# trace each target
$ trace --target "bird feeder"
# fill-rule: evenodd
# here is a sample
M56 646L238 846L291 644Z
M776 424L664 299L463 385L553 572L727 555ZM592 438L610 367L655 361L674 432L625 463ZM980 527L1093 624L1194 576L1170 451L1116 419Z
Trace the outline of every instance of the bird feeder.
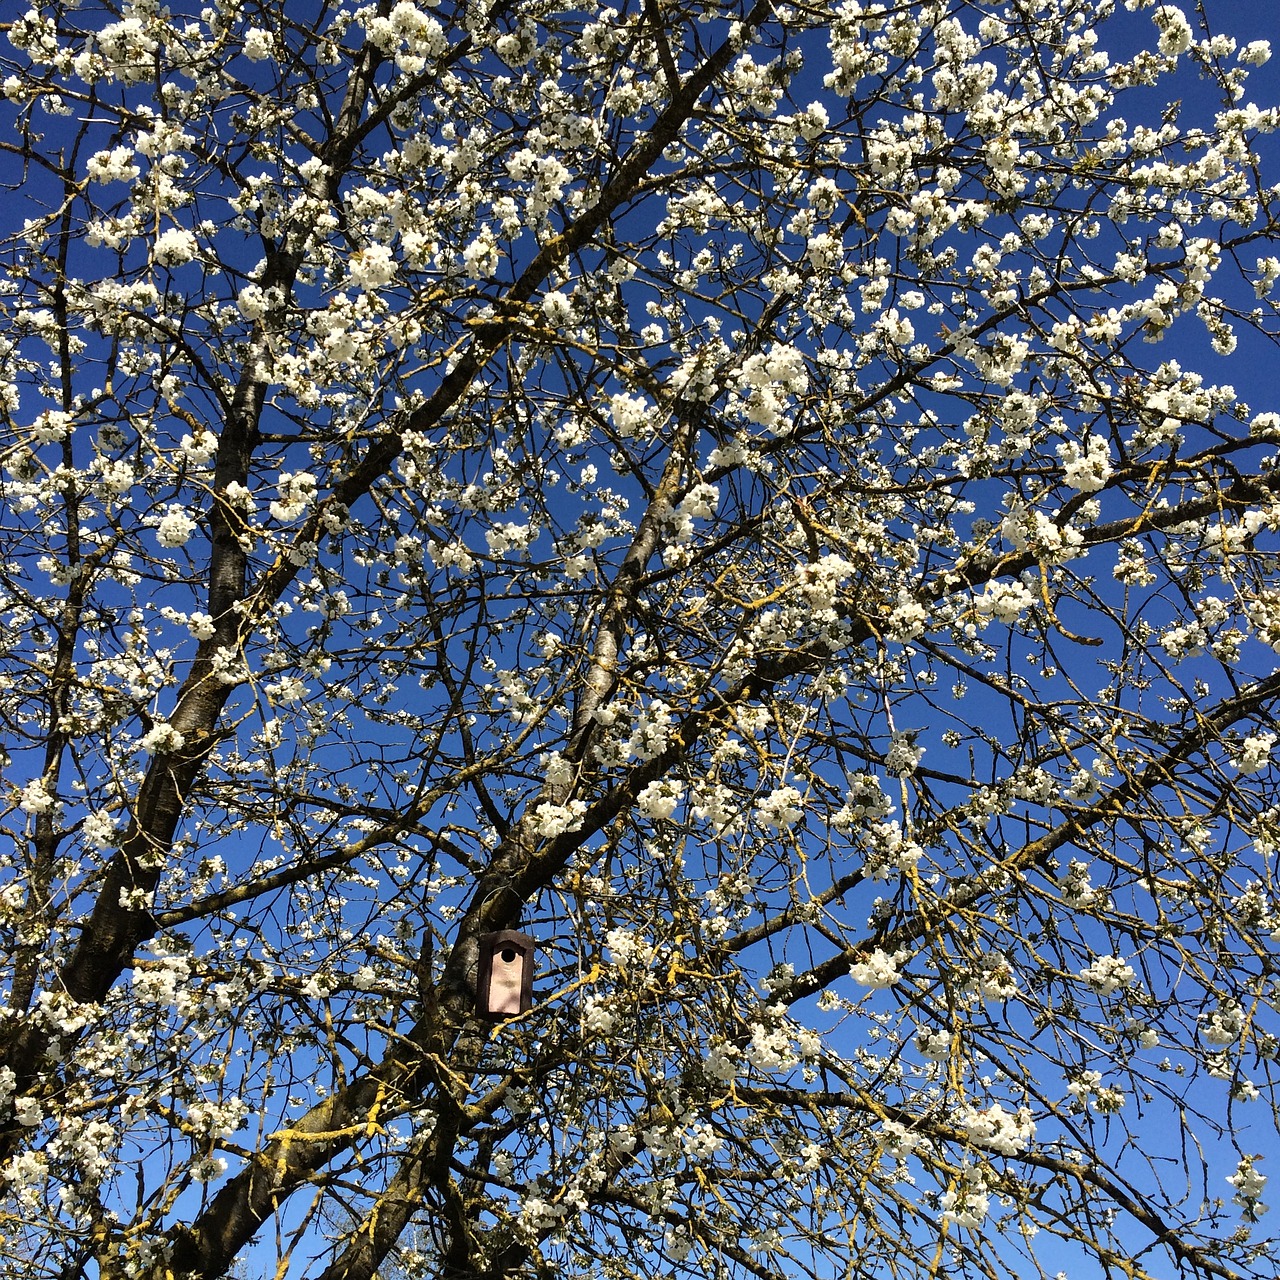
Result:
M490 1018L506 1018L528 1011L532 1006L532 984L535 944L533 937L513 929L484 934L477 940L479 948L476 993L476 1012L478 1016Z

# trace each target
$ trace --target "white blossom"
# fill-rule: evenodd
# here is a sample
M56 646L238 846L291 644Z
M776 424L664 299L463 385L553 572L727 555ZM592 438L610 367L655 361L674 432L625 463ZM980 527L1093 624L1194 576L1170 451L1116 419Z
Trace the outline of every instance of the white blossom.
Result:
M550 839L580 829L587 809L586 802L579 800L572 800L563 805L547 802L536 805L534 812L534 829L539 836Z
M575 317L573 305L568 295L558 290L551 290L543 298L542 307L543 313L553 325L560 326L572 323Z
M1244 1027L1244 1015L1240 1005L1233 1001L1226 1000L1216 1009L1201 1019L1201 1038L1212 1048L1225 1048L1236 1044Z
M1268 731L1246 736L1241 743L1235 758L1236 767L1243 775L1261 772L1270 766L1270 757L1277 740L1277 735Z
M1233 1202L1245 1210L1245 1216L1251 1221L1255 1221L1267 1210L1267 1206L1261 1203L1260 1199L1268 1179L1258 1171L1255 1161L1258 1157L1242 1156L1238 1163L1236 1172L1225 1179L1234 1189Z
M673 780L660 780L649 784L637 795L637 802L640 809L650 819L661 821L672 817L684 791L683 783Z
M648 434L646 426L651 420L653 409L643 397L620 394L611 397L609 409L612 422L621 435L625 437L640 434Z
M253 61L261 61L273 57L274 43L270 32L256 26L252 26L246 31L243 42L242 51L246 57Z
M911 731L895 730L891 735L889 746L885 756L885 768L890 775L896 777L907 776L915 771L926 750L925 746L918 741L918 735Z
M1101 995L1106 996L1131 985L1136 975L1134 969L1120 958L1108 955L1098 957L1088 966L1080 971L1080 977L1092 988Z
M944 1224L949 1223L972 1230L977 1230L982 1226L990 1207L990 1196L987 1186L980 1173L975 1170L967 1170L963 1181L957 1186L950 1187L939 1199L942 1210L941 1219Z
M803 799L800 792L792 786L784 785L774 789L770 794L757 803L755 812L758 819L763 825L780 831L795 826L804 815Z
M991 581L984 586L983 594L974 601L980 615L993 617L1003 623L1011 624L1018 621L1024 612L1035 605L1037 599L1027 585L1020 581L1009 582Z
M922 1029L916 1036L916 1044L922 1056L930 1061L937 1062L945 1061L950 1057L952 1049L952 1034L946 1031Z
M157 539L163 548L178 548L186 545L197 526L196 521L183 509L171 506L157 525Z
M317 480L311 474L303 472L291 473L280 473L278 483L279 499L270 504L269 510L272 517L281 522L291 522L301 517L317 499Z
M1035 1126L1029 1109L1024 1106L1013 1112L1006 1111L998 1101L983 1109L967 1105L957 1113L956 1122L974 1145L1008 1156L1014 1156L1025 1150L1034 1138Z
M56 410L45 410L37 416L29 430L35 444L45 444L60 443L68 438L72 421L71 415L65 412Z
M879 948L874 948L865 958L854 963L850 968L850 976L857 982L872 989L885 989L891 987L901 980L901 968L910 958L910 952L903 949L890 954Z
M615 1030L619 1020L618 1013L606 997L592 995L585 1000L583 1006L583 1025L585 1030L596 1035L607 1036Z
M91 181L102 183L108 183L116 181L128 181L138 177L141 171L139 167L132 163L134 152L130 147L118 146L109 150L99 151L90 157L88 163L88 175Z
M929 615L925 607L911 598L900 597L898 603L890 614L888 635L893 639L905 643L923 634L927 624Z
M1069 487L1085 493L1095 492L1105 485L1113 473L1110 446L1106 440L1098 436L1091 435L1086 438L1083 449L1073 441L1065 442L1057 447L1057 453L1063 464L1065 482Z
M110 813L104 810L100 810L88 813L81 824L81 837L89 847L98 850L108 849L115 844L118 832L118 828Z
M44 779L38 778L27 782L22 789L17 806L24 812L33 815L39 815L51 812L57 804L56 796L47 790Z
M36 1127L44 1120L44 1112L38 1100L30 1097L16 1097L12 1102L14 1117L20 1125L27 1127Z
M605 936L605 945L615 965L624 968L631 966L645 966L652 960L655 948L631 931L618 926L609 930Z
M178 751L185 745L185 736L167 721L157 720L138 742L141 749L152 754L157 754Z
M496 239L490 230L484 229L467 245L462 254L463 261L469 274L479 279L489 279L496 275L501 261L501 252Z
M1151 16L1159 32L1158 49L1163 54L1175 56L1186 52L1192 44L1193 34L1191 26L1182 10L1175 5L1165 4L1156 8Z
M352 255L347 265L352 281L365 291L376 291L391 282L395 277L397 269L391 249L383 244L368 244Z
M750 1065L763 1072L771 1073L788 1071L799 1063L799 1058L792 1045L790 1034L784 1026L767 1026L758 1022L751 1025L752 1036L743 1056Z
M157 237L154 247L154 256L157 263L167 267L176 267L191 261L196 255L198 247L196 237L188 230L181 228L169 228Z

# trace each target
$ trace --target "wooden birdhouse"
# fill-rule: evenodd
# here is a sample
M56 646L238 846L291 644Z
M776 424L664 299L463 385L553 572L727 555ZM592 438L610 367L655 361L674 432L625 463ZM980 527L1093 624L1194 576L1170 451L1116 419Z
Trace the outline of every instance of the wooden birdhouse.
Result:
M483 935L478 940L479 949L476 991L476 1012L479 1017L504 1018L528 1011L532 1006L532 984L535 944L533 938L522 932L514 930L504 930Z

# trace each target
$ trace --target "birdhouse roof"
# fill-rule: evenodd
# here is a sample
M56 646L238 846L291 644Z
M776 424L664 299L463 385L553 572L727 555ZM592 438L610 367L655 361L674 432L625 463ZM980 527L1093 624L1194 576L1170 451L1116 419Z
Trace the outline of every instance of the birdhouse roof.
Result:
M534 949L536 945L535 940L529 935L517 930L500 930L482 936L480 942L482 946L487 946L491 951L507 945L514 946L523 951L528 951Z

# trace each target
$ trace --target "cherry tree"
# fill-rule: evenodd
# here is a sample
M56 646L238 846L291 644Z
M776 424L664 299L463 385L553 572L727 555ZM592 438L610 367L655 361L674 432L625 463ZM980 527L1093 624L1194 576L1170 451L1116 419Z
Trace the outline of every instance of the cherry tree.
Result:
M71 1L9 7L3 56L0 338L0 950L0 1253L22 1277L414 1276L1027 1277L1067 1270L1132 1280L1275 1275L1264 1188L1277 1137L1280 802L1271 715L1280 692L1280 403L1255 370L1275 355L1280 228L1263 40L1221 29L1250 15L1221 0L843 0L837 4L404 0L341 8L325 0ZM475 1012L480 938L514 927L538 942L534 1007L495 1021Z

